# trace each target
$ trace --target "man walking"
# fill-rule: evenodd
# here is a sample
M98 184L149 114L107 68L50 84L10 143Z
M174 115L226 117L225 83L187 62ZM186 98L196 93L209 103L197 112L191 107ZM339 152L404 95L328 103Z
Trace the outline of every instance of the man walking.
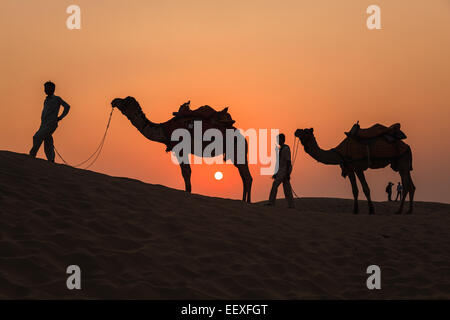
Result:
M44 105L41 117L41 123L40 127L33 137L33 145L29 153L33 157L35 157L43 141L44 143L44 151L49 162L54 162L55 158L53 139L52 135L58 127L58 122L60 121L68 114L70 107L62 98L54 95L55 89L55 84L49 81L44 84L44 90L47 96L44 101ZM64 107L62 114L58 117L61 105Z
M278 143L279 145L277 159L277 165L278 169L276 173L271 177L274 179L272 187L269 198L269 203L265 205L274 206L275 202L278 188L281 183L283 184L283 188L286 200L287 200L289 208L295 208L294 204L291 184L290 183L290 176L292 169L291 158L291 154L289 146L285 144L285 135L280 133L277 137Z
M402 194L403 188L400 182L398 182L397 189L397 193L395 201L397 201L399 198L401 201L402 197Z
M395 185L391 182L390 181L386 187L386 192L388 195L388 200L389 202L392 201L392 186Z

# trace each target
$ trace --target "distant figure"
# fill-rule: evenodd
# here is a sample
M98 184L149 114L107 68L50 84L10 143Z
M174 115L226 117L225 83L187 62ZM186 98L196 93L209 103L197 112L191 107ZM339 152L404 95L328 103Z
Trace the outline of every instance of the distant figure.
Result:
M391 182L390 181L386 187L386 192L388 195L388 201L392 201L392 188L394 184Z
M395 201L397 201L399 199L401 200L402 199L402 195L403 187L400 182L398 182L397 189L397 193Z
M286 200L288 201L289 208L295 208L294 204L292 190L290 182L290 176L292 169L291 158L291 154L289 146L285 144L285 135L280 133L277 137L279 146L277 158L277 162L278 168L277 172L271 177L274 179L269 198L269 203L265 204L274 207L278 188L281 183L283 184L283 188Z
M44 105L41 117L41 123L40 127L33 137L33 145L29 153L33 157L35 157L43 141L44 143L44 151L49 162L54 162L55 158L53 139L52 135L58 127L58 122L60 121L68 114L70 107L62 98L54 95L55 89L55 84L49 81L44 84L44 90L47 95L44 101ZM62 114L58 117L61 104L64 108Z

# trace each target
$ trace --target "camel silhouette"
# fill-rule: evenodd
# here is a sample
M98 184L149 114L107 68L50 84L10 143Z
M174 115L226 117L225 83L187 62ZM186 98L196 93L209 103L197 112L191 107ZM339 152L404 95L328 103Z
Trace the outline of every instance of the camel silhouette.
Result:
M357 133L352 132L336 147L329 150L324 150L319 147L312 128L308 129L296 129L295 136L299 138L301 143L304 147L305 152L320 163L331 165L339 165L342 170L342 175L344 178L348 176L351 183L354 199L354 214L358 213L358 189L355 174L361 182L363 191L368 201L370 215L374 213L374 208L371 199L369 187L365 178L364 171L368 169L376 169L383 168L390 164L392 169L400 174L404 188L399 209L396 213L399 214L402 212L405 199L408 193L410 197L410 205L408 213L412 213L415 188L410 172L412 169L412 154L410 146L400 140L407 137L399 130L399 124L389 127L390 128L377 124L368 129L362 129ZM400 139L397 138L398 134L403 135Z
M226 129L237 129L233 126L234 122L228 112L228 107L220 111L216 111L208 106L204 106L196 110L189 110L189 102L182 105L176 116L163 123L154 123L148 120L135 98L131 97L125 98L116 98L111 103L112 107L118 108L130 121L135 128L149 140L165 144L166 146L166 151L170 151L178 142L171 141L171 134L174 130L183 128L189 131L191 135L191 153L200 157L204 156L203 150L212 142L201 140L201 149L194 148L195 139L197 139L193 133L193 121L202 121L202 138L204 132L208 129L216 129L222 132L224 138ZM231 160L238 170L243 183L243 201L251 202L251 188L253 180L249 170L247 157L248 147L246 139L237 131L238 137L234 137L236 142L240 137L245 144L244 163L237 161L239 156L238 153L237 143L234 143L234 152L227 152L226 139L223 139L223 152L224 160ZM192 188L191 185L191 168L189 163L182 163L183 154L174 154L178 159L185 185L185 190L190 193ZM217 156L220 154L214 154L211 156Z

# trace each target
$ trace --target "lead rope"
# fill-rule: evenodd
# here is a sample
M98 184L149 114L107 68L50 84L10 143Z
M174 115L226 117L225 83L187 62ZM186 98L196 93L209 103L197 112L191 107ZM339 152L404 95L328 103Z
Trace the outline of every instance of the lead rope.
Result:
M293 157L291 161L292 170L293 172L294 165L297 158L298 150L300 143L300 142L298 138L299 137L295 137L294 144L293 149L294 147L294 152ZM294 194L298 199L300 198L296 193L291 184L291 188Z
M292 167L293 167L297 158L298 149L299 145L299 141L296 140L299 138L296 137L294 141L294 145L293 147L295 151L294 150L294 155L292 161ZM297 145L296 143L297 142Z
M65 160L57 150L55 146L54 149L56 153L63 162L65 164L76 168L81 166L86 163L93 158L95 158L85 167L81 169L87 169L91 167L97 160L103 148L110 125L114 108L112 108L109 117L103 137L99 145L92 155L90 155L89 158L84 161L80 163L75 165L71 165L66 161Z

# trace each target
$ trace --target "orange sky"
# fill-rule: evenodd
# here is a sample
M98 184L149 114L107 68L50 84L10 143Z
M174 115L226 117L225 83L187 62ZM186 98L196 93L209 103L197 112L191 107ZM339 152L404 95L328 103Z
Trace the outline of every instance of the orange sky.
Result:
M167 121L180 104L190 99L194 107L206 104L218 107L230 106L230 112L240 128L278 128L287 134L287 143L292 146L295 128L314 127L321 148L335 147L344 137L343 133L359 120L363 128L378 122L388 125L400 121L412 148L417 200L450 202L450 127L448 123L450 98L450 2L446 0L420 1L405 0L387 1L378 0L254 1L229 1L193 0L189 1L51 0L32 1L2 0L0 13L1 63L0 89L3 102L0 111L0 149L25 153L30 149L32 136L38 127L44 97L42 85L47 79L56 82L58 94L72 106L71 112L55 133L55 144L69 162L81 162L95 150L101 138L113 98L131 95L137 99L150 119L156 122ZM92 169L110 175L132 177L148 182L181 189L183 184L179 168L171 162L162 145L148 141L138 133L120 113L116 111L101 157ZM352 197L349 181L340 178L340 168L317 163L301 149L292 177L292 185L299 196ZM242 185L236 169L231 165L193 165L193 192L221 197L240 198ZM397 182L400 178L390 168L369 171L368 179L375 200L384 199L384 185L389 180ZM267 197L271 182L270 177L260 176L258 166L251 166L254 181L253 198L260 201ZM382 30L369 31L366 27L366 7L377 3L381 8ZM81 6L82 30L66 29L66 9L71 3ZM212 176L216 170L224 171L224 179L218 183Z

